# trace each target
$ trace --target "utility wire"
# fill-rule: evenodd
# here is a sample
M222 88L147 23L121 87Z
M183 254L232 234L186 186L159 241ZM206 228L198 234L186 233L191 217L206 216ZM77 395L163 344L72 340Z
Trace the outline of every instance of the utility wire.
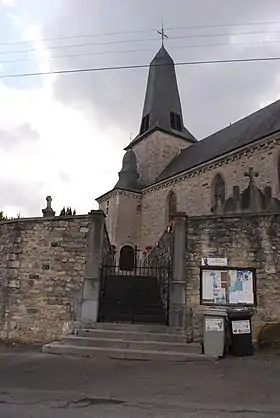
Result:
M101 67L91 68L77 69L61 70L41 72L31 73L23 73L7 75L0 75L0 79L18 78L35 76L56 75L65 74L84 73L119 70L136 69L146 68L150 67L150 64L143 64L141 65L113 66L109 67ZM255 62L280 61L280 57L265 57L263 58L257 58L237 59L200 61L179 62L174 64L176 66L197 65L214 64L236 63ZM153 66L166 66L169 64L156 64Z
M86 34L73 35L57 37L50 37L44 38L40 41L46 42L58 40L76 39L85 38L89 38L105 36L111 36L126 35L140 33L156 32L156 28L146 28L148 29L143 29L127 31L105 32ZM223 28L229 27L267 25L280 25L280 21L276 21L272 22L268 21L264 21L262 22L241 22L226 24L204 25L195 25L176 27L168 27L164 29L167 31L187 30L206 29L211 29L225 27ZM37 40L31 39L23 41L12 41L4 43L0 43L0 46L17 45L23 44L32 43Z
M144 52L153 52L154 50L150 48L142 49L132 49L124 50L108 51L96 52L82 53L53 56L49 56L48 60L73 58L77 57L92 56L103 55L122 54ZM251 46L256 46L266 44L276 43L280 43L280 39L278 40L267 41L251 42L236 42L228 43L208 44L192 45L172 46L172 49L188 49L216 47L221 47L225 46L229 47L237 45L240 46L246 45ZM32 61L36 60L36 53L34 56L29 58L17 60L10 60L0 61L0 64L7 64L25 62Z
M46 48L49 50L55 50L64 49L85 47L92 46L100 46L116 44L136 43L143 42L158 42L158 38L149 38L145 39L126 40L103 42L84 43L80 44L60 45L50 46ZM170 38L170 40L187 39L191 39L204 38L224 36L253 35L263 35L280 34L280 31L274 31L270 32L246 32L230 33L208 34L193 35L177 36ZM36 49L28 49L8 51L0 51L0 55L36 52Z

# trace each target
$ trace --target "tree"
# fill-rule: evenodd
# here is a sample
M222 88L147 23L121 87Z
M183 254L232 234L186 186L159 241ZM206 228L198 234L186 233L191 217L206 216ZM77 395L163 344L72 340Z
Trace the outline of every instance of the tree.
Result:
M76 214L76 210L74 209L73 211L71 207L67 207L67 208L66 210L64 206L60 213L60 216L75 216Z
M5 215L4 215L3 211L0 211L0 221L7 220L8 220L8 217Z

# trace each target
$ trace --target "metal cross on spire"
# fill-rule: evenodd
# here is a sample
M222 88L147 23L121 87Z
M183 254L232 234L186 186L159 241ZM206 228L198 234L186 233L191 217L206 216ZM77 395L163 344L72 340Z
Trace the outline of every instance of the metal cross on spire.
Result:
M162 21L162 27L160 31L158 29L157 33L161 36L162 42L162 46L164 46L164 40L167 39L168 39L168 37L165 32L164 28L164 24Z

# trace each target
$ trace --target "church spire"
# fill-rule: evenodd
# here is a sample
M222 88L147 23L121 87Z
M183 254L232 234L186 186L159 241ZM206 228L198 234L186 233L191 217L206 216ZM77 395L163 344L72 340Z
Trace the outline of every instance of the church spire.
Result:
M139 134L129 145L127 149L137 142L138 142L151 131L158 129L171 134L182 138L189 142L196 142L195 138L184 126L182 110L174 63L171 57L163 44L160 49L150 64L147 86L141 123ZM164 41L165 35L164 28L160 33Z

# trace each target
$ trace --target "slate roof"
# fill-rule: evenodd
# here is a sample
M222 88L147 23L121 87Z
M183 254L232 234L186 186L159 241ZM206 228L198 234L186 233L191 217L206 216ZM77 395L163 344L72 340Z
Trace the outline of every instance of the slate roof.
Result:
M120 189L130 191L139 191L140 189L138 182L138 178L139 176L137 170L137 160L134 152L130 148L125 154L123 158L123 162L121 171L119 173L119 179L114 188L115 189Z
M130 148L145 137L154 130L158 129L163 131L180 137L192 143L197 141L195 137L185 128L184 124L180 98L177 81L175 68L173 60L165 48L162 46L150 64L145 98L143 110L142 119L147 115L149 115L149 129L141 135L141 131L136 137L126 148L126 150ZM182 131L178 131L171 128L170 123L170 112L173 112L180 116L182 124Z
M280 130L280 100L277 101L244 118L196 143L183 150L178 156L174 158L171 162L159 176L155 183L164 180L214 159L256 141Z

